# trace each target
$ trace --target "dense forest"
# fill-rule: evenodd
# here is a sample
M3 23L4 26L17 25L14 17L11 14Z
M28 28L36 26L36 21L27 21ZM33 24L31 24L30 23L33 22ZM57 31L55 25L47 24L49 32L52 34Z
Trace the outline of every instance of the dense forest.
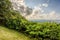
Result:
M32 38L37 38L34 40L38 39L39 40L60 40L60 24L59 23L51 22L41 22L43 23L35 22L31 22L26 19L20 15L20 13L14 10L13 9L10 1L8 0L0 0L0 25L2 25L10 29L17 30L15 31L21 32L28 36Z

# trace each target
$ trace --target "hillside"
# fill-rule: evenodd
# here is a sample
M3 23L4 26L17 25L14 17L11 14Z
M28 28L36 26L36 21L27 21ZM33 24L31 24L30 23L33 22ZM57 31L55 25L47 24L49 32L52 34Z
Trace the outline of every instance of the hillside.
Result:
M60 22L59 24L55 22L41 22L43 23L37 22L31 22L25 19L25 17L21 16L20 13L12 9L12 6L10 1L8 0L0 0L0 25L4 25L2 26L0 26L0 40L38 40L36 39L41 40L60 40ZM8 30L8 28L9 28L9 29ZM26 34L26 35L25 36L25 34ZM28 36L29 36L29 37L28 38Z
M32 40L30 38L21 33L17 32L13 30L11 30L2 26L0 26L0 40Z

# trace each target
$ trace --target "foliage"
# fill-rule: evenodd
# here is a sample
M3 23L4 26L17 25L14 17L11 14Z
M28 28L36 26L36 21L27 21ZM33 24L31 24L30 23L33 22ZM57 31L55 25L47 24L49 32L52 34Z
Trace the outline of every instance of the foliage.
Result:
M11 4L12 3L8 0L0 0L0 24L7 26L5 27L16 29L16 30L19 29L19 30L22 29L24 24L22 24L26 22L26 19L25 18L21 16L19 12L13 10Z
M17 30L17 31L21 32L21 31L29 35L34 38L37 38L39 40L60 40L60 24L59 23L51 22L39 23L31 22L27 21L24 17L21 16L19 12L15 11L9 7L11 7L11 2L10 4L9 0L0 0L0 24L1 24L11 29Z
M3 24L5 20L5 16L9 16L10 18L10 14L11 4L9 0L0 0L0 23L2 23Z
M43 40L47 40L45 39L50 40L59 40L60 38L59 39L60 31L59 33L60 29L60 25L56 23L51 22L53 23L46 22L48 23L41 23L31 24L28 26L27 27L26 32L27 34L32 36L32 37L40 39L41 38Z

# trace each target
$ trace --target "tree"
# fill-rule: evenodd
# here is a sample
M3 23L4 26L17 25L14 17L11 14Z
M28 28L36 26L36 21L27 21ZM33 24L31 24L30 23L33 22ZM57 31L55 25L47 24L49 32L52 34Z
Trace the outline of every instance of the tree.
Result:
M5 19L5 15L6 17L7 13L8 15L11 8L11 2L8 0L0 0L0 22L3 23Z

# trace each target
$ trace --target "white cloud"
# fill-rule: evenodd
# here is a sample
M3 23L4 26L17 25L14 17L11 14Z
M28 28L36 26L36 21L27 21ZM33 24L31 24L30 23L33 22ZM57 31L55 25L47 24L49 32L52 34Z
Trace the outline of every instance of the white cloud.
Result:
M25 0L10 0L12 3L13 9L19 11L23 17L24 16L28 13L26 12L27 10L27 6L24 1Z
M43 13L45 12L43 8L44 8L48 7L48 3L42 3L44 4L39 4L39 5L34 7L32 14L28 16L26 16L26 19L31 20L39 20L43 19L48 20L55 20L60 19L60 14L59 14L54 11L49 12L51 13ZM49 0L46 1L49 2Z
M47 5L49 4L45 3L43 4L42 5L42 6L47 7L49 6Z
M53 11L49 13L48 16L51 20L52 19L58 20L59 19L60 21L60 14L56 13L57 12Z
M20 11L22 15L26 17L26 19L31 20L32 19L33 20L38 19L36 20L40 19L53 20L60 19L60 14L58 14L54 11L49 12L51 13L46 13L45 15L44 11L45 12L43 8L44 6L44 8L48 7L48 4L47 3L39 4L39 5L34 7L33 12L32 11L31 15L25 16L27 14L26 9L27 11L27 6L25 5L24 0L9 0L12 2L13 6L14 9ZM49 2L49 0L46 1Z
M43 4L39 4L39 5L34 7L32 14L28 16L25 17L28 19L38 19L36 20L41 19L43 19L44 16L48 16L45 14L43 14L44 10L43 11L43 6L46 7L45 5L47 4L41 5Z
M37 13L31 16L25 17L29 20L39 20L43 19L48 20L60 20L60 14L56 14L56 12L54 11L51 12L47 14L42 13L44 14L39 13L41 14L37 14Z

